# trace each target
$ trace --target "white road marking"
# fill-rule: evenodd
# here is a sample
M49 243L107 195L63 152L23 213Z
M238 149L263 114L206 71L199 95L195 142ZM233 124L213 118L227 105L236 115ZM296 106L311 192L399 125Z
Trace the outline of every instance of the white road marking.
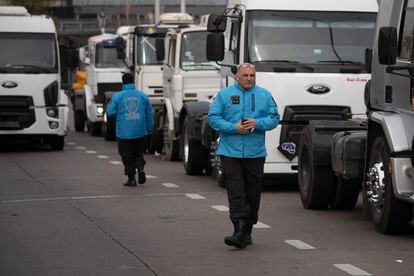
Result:
M173 183L162 183L162 185L166 186L164 187L173 188L178 188L179 186Z
M334 264L335 267L351 275L360 276L364 276L373 275L369 273L350 264Z
M96 196L68 197L64 197L44 198L29 199L13 200L6 200L0 201L0 203L15 203L28 202L47 201L67 200L72 200L91 199L96 199L115 198L128 197L128 195L109 195L105 196Z
M65 144L70 145L76 145L76 143L74 142L68 142Z
M396 260L395 262L399 263L403 263L403 260Z
M315 249L314 247L299 240L285 240L285 242L297 248L298 249Z
M198 194L187 193L186 195L185 193L186 196L192 199L204 199L206 198Z
M108 159L109 157L105 155L98 155L97 157L101 159Z
M89 154L96 154L97 152L93 150L87 150L86 153Z
M229 208L227 206L223 205L212 205L211 207L221 212L225 212L229 211Z
M82 146L76 146L75 149L82 150L86 150L86 147Z
M110 161L111 164L118 165L122 165L122 162L120 161Z
M149 179L155 179L158 177L151 175L146 175L146 178Z
M261 222L256 222L258 223L252 226L255 228L272 228L270 226L265 224Z

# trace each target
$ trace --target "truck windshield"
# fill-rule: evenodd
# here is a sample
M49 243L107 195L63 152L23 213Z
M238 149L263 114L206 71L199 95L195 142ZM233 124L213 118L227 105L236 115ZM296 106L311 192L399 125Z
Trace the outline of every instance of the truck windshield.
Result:
M98 68L114 68L125 67L125 65L121 60L117 58L117 54L116 49L115 47L104 47L103 45L99 44L96 47L96 51L95 66Z
M0 33L0 73L16 73L20 74L27 73L54 73L58 72L58 65L56 45L56 39L54 34L36 33Z
M163 36L137 36L137 64L140 65L162 65L164 61L157 61L156 52L156 39L162 39L165 37L165 33Z
M204 31L197 32L189 32L182 35L181 47L180 54L180 65L181 69L188 71L203 70L218 70L219 66L214 62L208 61L206 57L206 44L207 36L208 32Z
M296 72L345 72L346 68L355 70L362 73L365 69L365 48L372 48L376 17L376 13L332 12L299 12L277 11L250 11L247 16L247 62L256 63L257 71L283 71Z

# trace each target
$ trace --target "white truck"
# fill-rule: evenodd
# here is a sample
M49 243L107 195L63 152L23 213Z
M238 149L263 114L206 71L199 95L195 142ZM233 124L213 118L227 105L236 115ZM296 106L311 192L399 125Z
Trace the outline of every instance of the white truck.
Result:
M351 0L347 1L311 0L271 1L259 0L229 0L227 10L222 15L210 16L208 26L210 33L207 40L208 60L221 61L221 87L232 85L238 64L247 62L256 65L256 84L271 91L276 102L281 116L281 126L266 133L266 146L268 154L264 167L265 174L296 174L298 169L297 149L301 131L311 120L322 119L339 121L365 114L363 94L365 84L371 77L365 61L365 51L372 46L378 4L376 0ZM203 138L204 145L214 152L216 136L209 131L207 122L202 124L207 127L203 131L207 136ZM221 175L220 164L213 154L212 163L215 174Z
M86 123L90 132L93 136L97 136L101 135L104 116L105 93L109 91L120 91L122 87L121 77L122 73L126 71L124 63L117 58L117 54L115 42L117 35L113 34L103 34L88 38L88 44L79 49L79 59L85 64L86 72L86 82L83 90L74 90L74 121L76 131L84 131Z
M194 26L177 28L167 33L165 41L157 40L157 55L159 60L164 60L163 77L164 105L159 111L160 118L158 128L163 129L163 150L167 160L174 160L183 159L185 169L188 174L201 174L205 168L205 162L208 158L208 151L201 145L198 123L193 120L199 112L204 113L209 104L209 100L216 94L220 87L219 74L219 66L214 62L208 61L206 57L206 40L208 33L205 26Z
M31 16L24 7L4 6L0 9L0 138L13 139L12 137L20 137L27 138L32 141L48 143L53 150L62 150L64 146L64 141L68 125L68 99L61 87L59 49L56 30L52 19L47 16Z
M406 231L412 218L412 210L414 202L414 86L413 78L414 68L413 62L414 58L413 32L414 20L414 1L386 1L381 1L376 27L372 60L372 80L366 84L365 97L367 119L361 122L350 120L342 124L330 124L325 121L315 121L303 130L299 151L299 185L303 207L310 209L325 208L329 206L336 208L353 208L358 197L359 190L362 188L364 214L371 217L376 227L381 233L394 234Z
M157 60L156 51L156 40L163 40L169 30L177 27L181 25L189 25L193 24L193 18L189 15L185 13L166 13L161 15L159 24L147 24L139 25L129 31L126 36L126 40L121 40L118 46L119 58L124 59L127 66L134 75L135 83L135 87L149 96L152 105L155 113L154 121L156 126L160 124L160 115L164 106L162 60ZM162 139L162 128L160 129L154 129L154 132L149 142L149 151L152 153L156 152L161 152L163 144Z

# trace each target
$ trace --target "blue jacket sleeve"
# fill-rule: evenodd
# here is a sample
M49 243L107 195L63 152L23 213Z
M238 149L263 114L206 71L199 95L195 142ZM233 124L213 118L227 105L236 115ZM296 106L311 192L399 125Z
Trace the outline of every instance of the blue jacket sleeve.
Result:
M223 103L222 97L222 93L219 92L215 99L214 100L209 110L208 117L208 121L211 127L215 130L220 133L225 133L232 134L237 133L236 124L225 120L223 116L225 107Z
M154 115L153 111L152 106L148 98L146 98L146 117L147 123L146 121L147 129L147 134L151 134L153 132L154 124Z
M117 95L113 95L110 101L107 106L106 113L108 117L116 117L118 106L118 97L115 96Z
M270 93L268 93L268 105L267 116L263 118L260 118L256 120L256 130L259 131L266 131L276 128L279 123L280 116L278 112L277 105Z

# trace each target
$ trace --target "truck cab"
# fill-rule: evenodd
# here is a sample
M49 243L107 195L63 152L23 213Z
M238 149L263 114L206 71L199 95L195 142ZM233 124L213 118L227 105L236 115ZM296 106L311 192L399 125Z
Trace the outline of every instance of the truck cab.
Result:
M414 48L413 41L414 19L414 1L409 0L405 1L381 1L380 6L375 36L374 53L372 67L372 81L367 89L365 98L368 114L367 147L365 165L365 176L363 188L364 206L379 231L390 234L404 232L412 218L412 209L414 202L414 84Z
M32 141L42 141L50 145L53 150L62 150L64 146L64 139L67 131L68 121L68 99L61 87L59 50L55 26L52 19L48 16L31 16L24 7L14 7L2 6L0 10L0 43L1 47L0 56L0 138L9 139L15 139L15 137L26 138Z
M156 24L146 24L138 25L125 36L125 42L118 46L119 55L125 62L130 71L134 74L135 84L136 89L142 91L148 95L154 110L154 116L155 125L159 125L161 111L164 105L162 67L163 61L156 58L156 40L164 40L167 32L172 29L176 28L181 25L189 25L193 24L193 18L189 15L185 13L165 13L160 16L160 21ZM149 150L152 154L156 151L161 153L162 147L162 129L155 129L149 140Z
M236 69L239 64L247 62L253 64L256 69L256 84L272 92L281 116L281 126L266 133L266 142L267 156L264 168L265 174L296 174L298 170L298 149L301 130L312 120L318 119L335 120L345 120L352 117L365 116L365 107L363 101L365 84L371 77L365 62L365 50L372 47L378 5L376 0L352 0L343 2L324 0L267 1L261 0L229 0L227 10L222 15L210 16L208 29L211 32L207 41L209 59L221 61L221 88L233 85Z
M167 160L176 160L183 158L185 169L192 174L200 174L203 169L201 156L208 154L201 148L200 137L194 133L194 112L201 112L200 106L204 107L208 106L209 100L216 94L220 87L219 80L219 64L207 60L206 55L206 46L205 42L208 34L206 26L192 26L177 28L168 32L165 39L165 43L158 43L157 53L162 52L158 58L164 60L163 71L163 80L164 100L165 102L162 113L163 121L159 127L163 129L164 149Z
M125 72L125 66L123 62L117 58L115 39L118 37L114 34L104 34L88 38L88 44L82 47L79 52L79 58L85 65L87 76L83 91L75 91L75 103L74 107L75 115L75 126L77 131L83 131L86 122L88 127L93 136L100 136L102 129L102 124L104 117L104 111L105 93L111 91L120 91L122 87L121 77L123 72Z

